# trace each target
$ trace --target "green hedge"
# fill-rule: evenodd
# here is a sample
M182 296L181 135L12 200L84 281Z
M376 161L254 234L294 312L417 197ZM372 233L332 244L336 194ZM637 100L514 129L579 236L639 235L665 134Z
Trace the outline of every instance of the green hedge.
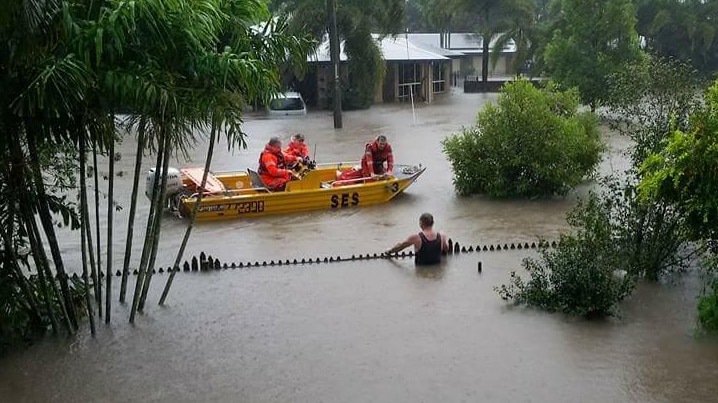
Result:
M580 183L585 177L593 172L605 147L601 140L595 115L589 112L578 113L579 98L575 90L561 92L552 83L543 88L537 88L528 81L521 79L506 84L502 87L497 105L489 104L478 114L477 125L464 129L462 133L452 134L441 143L452 165L456 190L462 195L481 193L496 197L543 197L556 194L563 195Z

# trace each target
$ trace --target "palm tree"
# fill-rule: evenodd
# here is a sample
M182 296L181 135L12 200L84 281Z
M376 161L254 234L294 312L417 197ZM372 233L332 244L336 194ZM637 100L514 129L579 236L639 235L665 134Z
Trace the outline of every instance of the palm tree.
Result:
M77 223L76 216L61 197L46 190L45 177L54 175L51 170L41 170L47 166L52 152L63 146L71 129L70 119L62 119L71 109L86 83L86 76L72 55L59 56L54 52L63 47L66 37L60 28L61 16L59 4L55 1L27 1L13 0L4 5L5 10L0 19L0 44L3 48L0 54L0 85L3 89L0 99L0 135L5 141L2 156L12 178L21 188L17 188L18 197L2 200L7 204L9 216L18 220L18 227L26 232L11 231L7 236L27 237L38 274L40 289L46 303L46 312L53 324L56 310L70 333L77 327L70 290L53 223L52 212L63 214L67 222ZM57 276L53 275L43 249L42 237L37 227L35 213L39 216L41 225L50 248ZM13 248L10 259L22 259ZM8 222L6 228L13 228L13 223ZM59 287L61 294L55 291Z
M355 98L341 102L345 109L365 108L371 105L376 87L382 82L384 75L384 62L378 44L373 38L372 33L383 35L395 35L405 30L404 6L405 0L346 0L336 3L336 20L338 35L348 59L348 83L349 92L356 94ZM279 0L272 4L277 12L284 12L290 14L290 31L298 35L311 34L318 44L328 37L330 25L329 10L324 0Z
M62 322L71 333L77 328L71 314L74 305L52 222L54 213L66 225L87 230L89 222L84 191L80 196L82 214L78 217L74 204L59 196L67 187L55 190L46 178L67 180L75 177L47 169L49 160L65 153L77 155L73 145L81 144L84 167L86 144L93 144L93 150L108 150L111 162L114 140L114 110L126 106L145 118L151 128L146 143L148 151L157 150L160 143L171 144L161 161L167 161L170 150L182 152L192 145L198 133L208 126L222 129L232 146L244 145L244 135L241 130L241 111L247 100L266 98L279 91L278 64L306 60L306 41L286 35L282 32L257 32L252 25L257 21L269 19L270 14L262 1L211 0L200 3L189 0L174 0L133 2L76 0L64 2L62 9L56 0L37 1L11 0L0 17L0 130L0 173L2 256L0 284L8 284L10 294L24 296L18 305L40 321L49 321L56 332ZM20 266L29 261L20 247L28 244L38 277L36 282L28 282ZM152 234L159 234L161 219L147 221ZM111 240L109 236L107 282L111 277ZM44 239L48 240L54 264L50 263L45 253ZM153 251L140 265L146 267L158 248L153 240ZM108 322L110 318L110 287L108 283L106 297ZM163 200L155 200L159 218ZM83 252L83 277L87 278L86 263ZM108 208L109 217L115 202L110 198ZM138 286L147 290L150 279ZM99 297L99 275L95 280ZM44 236L37 224L39 216ZM85 292L91 292L86 281ZM35 298L34 283L39 297Z
M488 78L490 55L490 45L493 39L505 29L507 17L511 8L505 0L461 0L459 7L468 17L476 33L480 35L482 39L482 83L487 84Z
M440 35L440 46L450 48L450 33L461 25L464 20L464 14L460 7L462 0L415 0L414 2L427 26L438 31Z
M219 90L212 92L202 92L206 96L196 98L199 119L193 123L197 128L210 133L209 144L201 188L203 188L210 168L214 145L218 134L223 131L229 144L246 147L245 138L241 128L242 120L241 109L237 107L237 102L242 103L246 100L261 99L266 100L268 95L279 90L278 73L282 65L292 64L303 67L311 42L309 38L286 36L287 26L286 20L281 18L260 24L258 30L250 28L243 21L249 20L242 14L234 10L231 19L225 27L222 43L240 43L244 48L265 56L274 55L262 59L263 67L268 74L263 77L253 77L255 72L246 69L244 65L233 63L219 63L216 67L220 80L212 84ZM202 195L201 189L200 195L176 258L159 302L164 304L193 227L195 217ZM263 8L252 12L268 17L267 10ZM258 79L253 87L246 82Z
M141 128L137 137L137 144L135 164L133 179L133 184L131 196L131 203L129 213L123 265L119 301L123 303L125 302L126 289L128 280L134 232L134 226L137 203L137 199L141 166L143 154L145 150L145 144L146 133L145 131L146 125L141 122L138 126Z
M91 251L93 246L91 242L87 242L86 238L89 229L88 220L89 216L88 209L86 185L86 174L85 176L86 163L85 136L79 137L79 150L80 158L79 165L80 186L81 220L83 223L81 230L81 244L82 266L83 270L82 277L85 288L85 301L92 335L95 335L96 331L92 306L92 300L90 293L89 277L86 259L87 249Z
M636 28L645 39L648 46L651 51L663 57L672 57L691 62L696 69L705 74L709 74L718 68L718 33L715 27L715 22L718 17L718 2L697 0L681 1L676 0L650 1L642 0L636 2L638 22Z
M505 3L506 13L501 31L495 39L491 57L492 66L495 66L501 54L506 47L513 43L515 47L515 52L511 62L510 70L518 75L521 69L527 62L532 60L540 40L538 29L538 20L539 16L535 9L535 4L530 0L513 0Z

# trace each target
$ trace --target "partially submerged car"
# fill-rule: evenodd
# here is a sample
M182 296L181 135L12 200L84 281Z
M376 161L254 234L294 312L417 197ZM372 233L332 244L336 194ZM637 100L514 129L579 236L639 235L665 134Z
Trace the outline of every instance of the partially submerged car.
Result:
M271 99L266 108L268 116L301 116L306 115L307 111L305 101L299 92L286 92L276 96Z

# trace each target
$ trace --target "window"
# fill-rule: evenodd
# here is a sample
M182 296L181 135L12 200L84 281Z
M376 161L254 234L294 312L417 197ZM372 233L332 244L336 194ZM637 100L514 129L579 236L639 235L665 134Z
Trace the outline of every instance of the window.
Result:
M441 63L433 65L433 69L432 88L433 93L442 93L446 91L446 80L445 76L446 72L446 66L444 63Z
M398 69L398 92L397 97L401 100L408 100L413 96L417 96L421 91L420 65L413 63L409 64L399 64Z

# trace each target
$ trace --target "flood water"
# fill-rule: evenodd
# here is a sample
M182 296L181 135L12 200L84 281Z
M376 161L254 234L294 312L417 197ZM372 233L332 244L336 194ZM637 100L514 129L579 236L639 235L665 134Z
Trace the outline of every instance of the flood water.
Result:
M156 274L145 313L137 316L135 325L127 324L129 307L115 303L112 325L99 324L95 339L85 327L74 339L48 339L29 349L0 359L0 402L83 401L120 402L441 402L713 402L718 394L718 341L695 335L695 298L699 289L698 277L692 273L665 284L642 284L622 306L620 318L592 322L506 305L492 288L508 281L510 270L520 270L521 258L534 255L532 249L450 255L440 268L416 270L409 259L352 261L324 264L257 267L177 274L166 307L155 304L168 275ZM427 171L407 192L388 204L338 211L197 224L185 257L204 252L229 263L342 256L380 252L418 229L418 216L425 211L434 213L437 229L463 245L488 245L556 238L566 228L564 213L593 185L587 184L565 198L536 201L495 201L480 197L460 198L454 194L449 164L441 150L440 140L474 122L478 110L497 95L453 93L431 105L378 105L367 111L344 112L342 130L334 130L331 112L314 111L302 119L265 119L249 115L243 128L249 134L247 150L228 151L221 141L212 164L215 171L256 167L259 153L270 136L278 135L287 140L293 132L302 131L318 162L357 160L365 142L385 133L393 147L397 163L426 164ZM122 266L135 143L129 138L122 145L115 199L125 208L115 214L113 272ZM164 220L157 266L172 264L187 223L169 215ZM618 136L605 134L611 148L600 168L603 173L622 169L627 165L620 153L629 143ZM64 234L63 245L68 267L79 267L79 234ZM140 239L148 209L142 198L133 251L133 268L141 252ZM189 161L177 160L175 166L202 165L207 144L199 143ZM136 277L130 277L130 297Z

